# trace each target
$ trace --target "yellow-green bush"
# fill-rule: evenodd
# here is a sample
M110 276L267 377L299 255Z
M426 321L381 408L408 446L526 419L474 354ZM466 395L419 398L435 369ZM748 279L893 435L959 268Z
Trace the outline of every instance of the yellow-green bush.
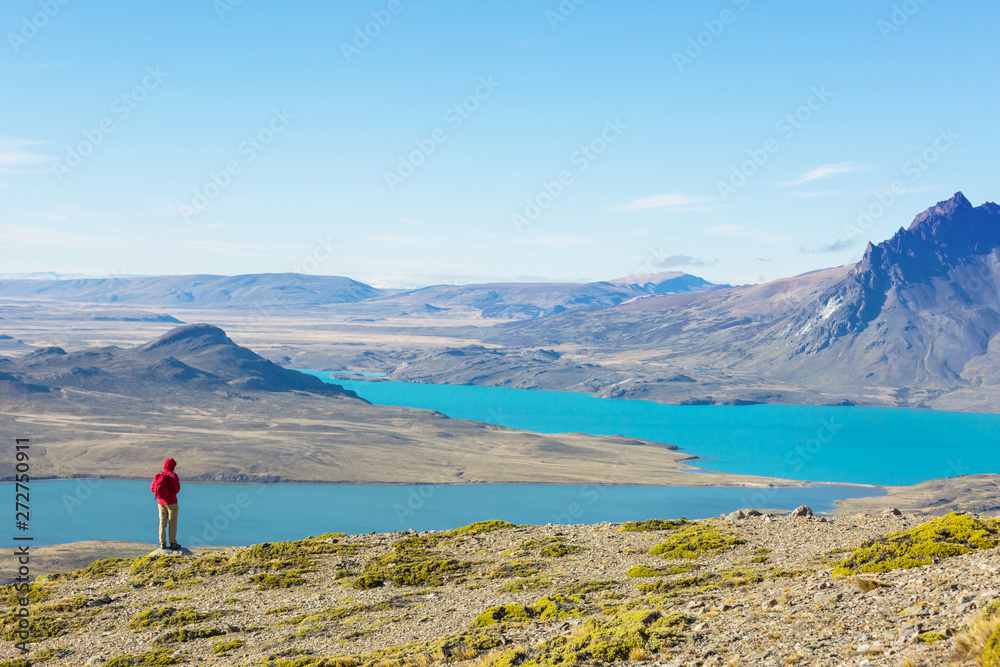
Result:
M684 519L675 520L649 519L641 522L633 521L628 521L619 528L620 531L631 532L648 532L674 530L691 524L693 523Z
M244 641L237 639L226 642L219 642L213 645L212 648L213 652L217 654L222 654L240 648L245 645Z
M983 650L983 663L984 667L1000 667L1000 626L999 624L988 640Z
M545 622L569 618L578 618L582 616L585 608L584 600L578 596L558 594L541 598L533 605L508 604L492 607L479 614L473 622L473 627L484 627L500 623L515 622L528 622L536 619Z
M517 525L509 522L498 520L490 520L486 521L482 521L448 531L442 535L450 537L469 535L474 535L482 533L491 532L502 529L517 527Z
M963 554L978 549L990 549L1000 544L1000 520L980 520L966 514L952 513L906 531L893 533L868 541L834 567L833 576L844 576L863 573L888 572L897 569L918 567L930 564L935 560Z
M705 524L693 524L669 536L665 541L651 549L650 553L673 559L683 558L688 559L694 559L700 556L717 553L746 542L729 532L721 530Z
M112 658L105 663L105 667L149 667L179 664L188 661L185 657L178 655L174 655L174 651L170 648L163 648L138 655L123 655Z

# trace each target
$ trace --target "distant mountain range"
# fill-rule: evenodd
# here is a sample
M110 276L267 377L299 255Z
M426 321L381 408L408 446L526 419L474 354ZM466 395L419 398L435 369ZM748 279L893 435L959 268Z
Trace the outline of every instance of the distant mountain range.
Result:
M142 306L193 308L253 308L263 312L310 307L327 307L348 304L363 304L358 313L368 316L382 317L435 314L449 312L473 313L488 318L534 318L575 309L605 307L656 294L693 292L723 287L681 272L667 272L604 282L584 283L500 283L465 285L441 285L412 290L381 290L349 278L288 273L230 276L200 275L66 279L18 279L0 280L0 298L106 305L123 304Z
M980 410L1000 410L1000 206L989 202L975 208L960 192L923 212L886 242L868 245L861 262L750 286L716 285L684 273L665 273L592 283L497 283L477 285L442 285L413 290L382 290L345 278L281 274L68 280L0 280L3 314L14 327L9 332L33 341L21 324L45 300L70 319L80 303L104 305L81 319L155 322L171 322L172 315L137 310L140 306L174 307L187 313L203 308L223 320L251 307L272 315L294 315L306 308L320 331L330 322L331 331L300 344L290 340L267 350L274 359L310 368L360 368L389 372L389 379L587 391L602 396L652 399L676 403L855 403ZM23 391L47 384L35 371L44 367L80 383L99 381L82 358L32 357L23 359L42 366L27 368L8 360L0 372L25 375ZM140 350L108 352L110 362L132 368ZM149 373L189 373L163 357ZM0 348L15 353L31 348L19 338L0 339ZM179 355L166 355L193 368L213 373ZM469 318L495 318L509 321L474 323ZM282 384L277 376L261 376L273 387ZM412 327L392 319L419 318Z

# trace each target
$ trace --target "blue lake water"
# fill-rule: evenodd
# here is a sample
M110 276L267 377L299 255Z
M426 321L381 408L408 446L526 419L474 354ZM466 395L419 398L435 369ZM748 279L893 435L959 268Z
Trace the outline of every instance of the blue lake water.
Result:
M802 480L883 485L907 485L966 473L1000 473L1000 415L885 408L769 405L749 406L674 406L645 401L595 398L586 394L491 387L444 385L336 379L338 383L374 403L432 409L451 417L474 420L545 433L580 432L598 435L622 435L678 445L683 451L705 458L698 465L713 470ZM306 371L328 381L330 373Z
M584 394L498 388L342 380L335 381L375 403L435 409L449 416L548 433L571 432L624 435L679 445L685 451L705 458L698 464L712 470L828 482L901 485L964 473L997 472L1000 467L1000 416L896 409L782 406L671 406L642 401L599 399ZM179 538L183 545L238 545L298 538L325 532L362 533L376 531L445 529L493 518L519 523L587 523L652 518L704 518L745 506L789 509L806 503L818 512L830 509L834 500L879 493L869 488L825 484L784 489L538 485L235 485L186 483L182 488ZM31 531L36 546L102 538L156 542L157 516L148 481L70 480L31 483ZM13 509L15 486L0 484ZM11 524L2 532L6 547L13 545ZM312 372L327 381L331 373Z
M497 519L528 524L618 522L651 518L704 518L748 506L791 509L805 503L817 511L829 510L836 499L872 495L871 488L829 485L773 489L539 485L320 485L278 484L266 485L181 483L178 539L184 546L237 545L296 539L327 532L361 533L454 528L480 520ZM31 483L31 530L18 534L31 536L33 546L101 539L113 539L157 543L158 512L147 481L101 480L60 480ZM3 483L2 492L12 508L16 485ZM11 527L4 529L4 546L10 548L13 544Z

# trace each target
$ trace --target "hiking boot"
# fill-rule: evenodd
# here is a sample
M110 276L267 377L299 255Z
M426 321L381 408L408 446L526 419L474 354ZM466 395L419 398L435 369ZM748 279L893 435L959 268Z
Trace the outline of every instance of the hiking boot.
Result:
M160 549L166 549L168 548L166 543L161 543L160 545Z
M181 545L175 542L170 544L169 549L174 550L178 550L183 549Z

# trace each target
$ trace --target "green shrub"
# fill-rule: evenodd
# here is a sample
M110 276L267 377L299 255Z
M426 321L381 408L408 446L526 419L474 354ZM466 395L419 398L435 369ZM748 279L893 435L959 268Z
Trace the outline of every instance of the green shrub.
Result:
M197 628L191 628L184 627L166 632L155 639L153 643L161 644L185 642L193 640L218 636L226 634L224 630L215 627Z
M694 559L700 556L717 553L731 548L736 545L745 544L744 540L728 532L703 524L693 524L673 534L660 544L651 549L650 553L673 559Z
M439 586L470 569L472 564L444 556L433 549L440 540L434 536L416 536L397 541L389 554L375 557L367 563L361 575L352 585L357 588L366 589L383 585L386 580L390 580L399 585L414 586Z
M618 582L611 580L581 580L583 581L574 582L561 585L558 589L559 593L567 595L585 595L589 593L598 592L614 588L618 585Z
M833 576L844 576L864 573L887 572L897 569L918 567L930 564L936 559L946 558L967 553L973 550L995 548L1000 542L1000 520L980 520L966 514L952 513L903 532L895 532L866 542L834 568Z
M228 642L220 642L213 645L212 649L215 654L222 654L243 647L245 644L241 639L234 639Z
M135 631L151 628L181 627L185 625L201 622L208 619L222 615L225 612L215 612L203 613L188 609L181 609L173 607L162 607L152 609L139 613L129 621L128 627Z
M489 579L496 579L512 577L528 577L537 574L544 566L540 563L527 561L511 560L498 565L489 575Z
M685 519L673 520L653 519L649 519L641 522L633 521L628 521L619 528L620 531L631 532L649 532L673 530L693 524Z
M497 520L490 520L486 521L482 521L448 531L443 534L444 536L451 537L466 535L473 535L490 532L503 529L517 527L517 525L509 522Z
M293 571L291 572L267 573L261 573L254 575L249 578L249 582L258 584L260 590L265 590L279 588L288 588L304 584L306 580L300 576L301 571Z
M178 655L174 655L174 651L169 648L161 648L156 650L135 656L131 655L124 655L112 658L103 664L106 667L149 667L179 664L187 661L185 657Z

